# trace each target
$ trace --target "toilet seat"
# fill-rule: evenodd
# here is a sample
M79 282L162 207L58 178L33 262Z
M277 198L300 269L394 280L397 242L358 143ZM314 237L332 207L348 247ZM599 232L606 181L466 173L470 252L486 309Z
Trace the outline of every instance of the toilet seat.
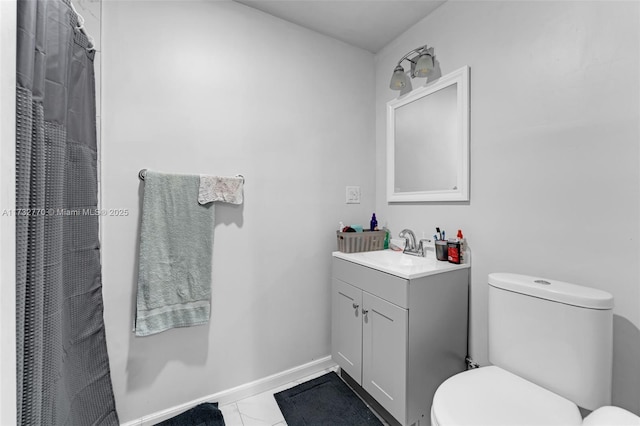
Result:
M556 425L560 426L581 425L582 419L578 407L571 401L505 370L495 366L488 366L460 373L446 380L437 390L434 396L431 414L432 426L467 425L532 425Z

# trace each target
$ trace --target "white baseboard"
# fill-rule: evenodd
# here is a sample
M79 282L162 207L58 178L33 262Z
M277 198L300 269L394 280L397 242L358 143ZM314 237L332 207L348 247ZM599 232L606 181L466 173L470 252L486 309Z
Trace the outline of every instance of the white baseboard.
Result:
M318 372L337 366L330 355L325 357L275 374L264 378L210 395L154 413L144 416L140 419L132 420L122 424L122 426L150 426L175 416L201 403L208 402L218 402L220 406L238 401L278 387Z

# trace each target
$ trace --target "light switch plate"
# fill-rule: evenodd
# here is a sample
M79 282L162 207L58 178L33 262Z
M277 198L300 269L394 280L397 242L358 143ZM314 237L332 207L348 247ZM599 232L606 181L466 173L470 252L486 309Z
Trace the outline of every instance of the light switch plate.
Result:
M359 204L360 202L360 187L358 186L346 186L346 203L349 204Z

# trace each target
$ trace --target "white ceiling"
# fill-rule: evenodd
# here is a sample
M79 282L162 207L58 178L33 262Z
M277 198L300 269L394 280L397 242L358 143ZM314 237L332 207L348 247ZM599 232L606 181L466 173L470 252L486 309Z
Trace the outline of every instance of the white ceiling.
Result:
M411 26L426 16L442 4L446 0L235 0L235 1L304 27L369 51L375 53L381 49Z

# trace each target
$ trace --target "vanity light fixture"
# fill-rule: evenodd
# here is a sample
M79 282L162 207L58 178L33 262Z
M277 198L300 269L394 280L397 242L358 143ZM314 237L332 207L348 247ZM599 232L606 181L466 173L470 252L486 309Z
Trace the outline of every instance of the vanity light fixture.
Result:
M411 63L410 74L411 78L419 77L424 78L434 67L434 63L432 49L430 50L427 45L425 45L412 50L402 57L395 68L391 79L390 86L391 90L401 90L408 84L407 75L401 63L406 60ZM413 57L409 57L414 54L416 54Z

